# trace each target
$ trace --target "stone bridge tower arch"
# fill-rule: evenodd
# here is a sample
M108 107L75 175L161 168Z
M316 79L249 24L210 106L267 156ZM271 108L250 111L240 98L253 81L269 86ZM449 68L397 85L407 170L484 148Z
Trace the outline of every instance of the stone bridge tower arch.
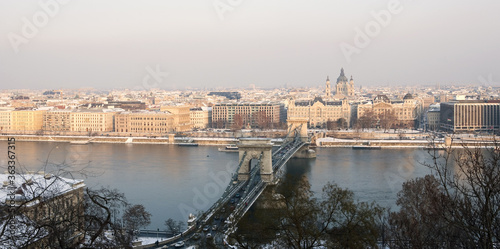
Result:
M308 118L300 118L294 117L296 118L291 118L287 119L288 129L290 131L300 127L299 133L298 135L301 139L302 141L306 142L308 139L308 131L307 127L308 123ZM292 134L290 134L290 139L292 139L297 135L296 132Z
M252 159L261 159L260 173L262 181L267 182L273 182L272 156L272 145L270 139L260 138L241 138L238 144L239 150L239 162L241 162L241 166L238 172L238 180L248 180L250 177L250 164Z

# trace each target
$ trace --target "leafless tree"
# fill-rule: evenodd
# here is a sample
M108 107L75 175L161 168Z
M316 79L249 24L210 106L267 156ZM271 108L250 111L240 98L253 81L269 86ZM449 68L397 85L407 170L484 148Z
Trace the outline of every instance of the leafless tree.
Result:
M181 221L176 221L170 218L165 221L165 226L167 227L168 231L172 233L172 234L179 233L181 231L183 224L183 222Z
M137 230L150 224L151 220L151 215L150 213L146 211L145 207L141 204L137 204L131 206L126 209L123 215L123 220L126 228L133 231L137 231Z
M395 115L394 111L390 110L385 110L385 111L379 114L378 117L380 124L381 128L383 128L385 132L391 128L397 119L396 115Z
M316 248L323 246L330 248L364 248L376 246L381 221L379 220L384 210L374 204L354 202L354 193L331 183L326 184L323 189L323 195L321 199L315 198L305 177L298 180L290 180L281 185L278 190L283 196L275 201L271 208L261 212L257 211L251 215L259 220L259 225L247 220L248 224L239 225L239 232L244 235L245 248L258 248L258 242L265 243L273 243L274 248Z
M398 203L402 208L401 213L393 213L390 219L396 227L396 234L405 235L405 239L420 245L438 240L440 247L453 248L459 247L466 248L494 248L500 240L500 148L495 140L493 147L469 147L464 144L461 149L452 149L451 147L444 151L431 150L430 154L434 163L423 163L434 171L434 179L429 176L406 183L398 199ZM420 225L409 230L409 225L413 223ZM419 220L411 221L412 217ZM401 217L410 215L406 219Z
M243 127L244 123L243 115L239 114L235 114L234 117L232 128L232 129L236 131L236 130L240 130Z
M333 121L329 119L326 123L326 126L327 130L336 130L338 126L337 127L338 123Z
M347 119L342 118L338 118L336 122L337 126L338 127L342 129L343 129L347 128L348 124L346 120Z

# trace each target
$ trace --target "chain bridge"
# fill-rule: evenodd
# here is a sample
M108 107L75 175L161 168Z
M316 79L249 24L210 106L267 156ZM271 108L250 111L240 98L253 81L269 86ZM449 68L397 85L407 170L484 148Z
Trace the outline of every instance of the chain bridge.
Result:
M213 238L225 243L228 235L236 231L238 222L245 214L269 185L277 185L285 175L286 171L286 164L290 158L315 158L317 153L309 148L310 142L307 129L307 119L301 118L287 119L288 127L288 132L279 148L273 150L273 145L271 139L261 138L241 138L238 143L239 163L236 172L225 190L224 194L205 212L198 217L196 222L181 235L185 238L189 238L193 234L202 230L207 230L208 225L215 219L225 220L219 225L225 228L211 229Z
M315 158L316 154L314 150L309 149L310 141L307 130L307 119L287 119L288 127L288 132L280 147L273 152L273 146L270 139L260 138L242 138L238 144L239 152L239 162L234 179L229 184L221 198L206 212L201 216L202 224L206 224L231 201L238 199L233 205L225 221L227 228L222 230L226 237L235 231L237 223L257 200L264 191L268 185L276 185L285 176L286 170L285 166L290 158ZM257 160L257 163L252 161Z

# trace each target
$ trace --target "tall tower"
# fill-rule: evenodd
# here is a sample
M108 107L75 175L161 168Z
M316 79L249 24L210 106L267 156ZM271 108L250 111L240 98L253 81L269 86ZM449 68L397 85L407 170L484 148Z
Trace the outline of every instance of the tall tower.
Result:
M331 87L330 83L329 76L327 76L326 83L326 88L325 93L327 98L330 98L331 96Z
M348 96L354 96L354 81L352 76L351 74L350 82L348 88Z

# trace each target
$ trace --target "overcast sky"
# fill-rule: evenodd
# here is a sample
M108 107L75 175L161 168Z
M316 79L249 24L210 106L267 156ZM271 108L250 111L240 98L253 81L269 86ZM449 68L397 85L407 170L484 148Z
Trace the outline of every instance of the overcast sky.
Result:
M140 0L65 0L60 3L55 0L0 0L0 76L1 88L26 88L49 89L89 87L104 88L142 88L157 87L166 89L192 87L245 87L254 83L257 87L300 86L323 86L328 74L334 82L343 66L347 76L353 75L356 86L383 85L443 84L460 83L500 85L500 0L417 0L364 0L317 0L307 1L285 0ZM40 3L49 3L47 8Z

